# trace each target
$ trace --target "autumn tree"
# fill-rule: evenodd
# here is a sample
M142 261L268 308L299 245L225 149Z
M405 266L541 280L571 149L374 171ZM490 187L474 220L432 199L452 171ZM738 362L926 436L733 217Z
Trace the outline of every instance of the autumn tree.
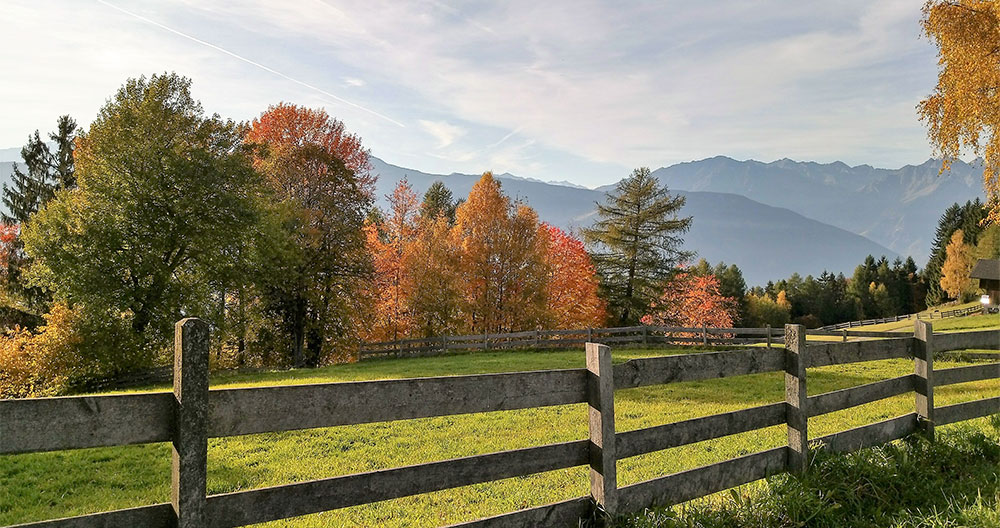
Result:
M596 275L596 270L582 242L555 226L545 226L548 237L548 247L546 258L550 274L547 285L547 311L553 327L563 329L602 326L607 318L605 303L598 295L599 282Z
M769 325L772 327L781 327L790 321L789 303L779 303L773 298L762 292L761 296L750 292L746 297L746 318L748 326L757 327L761 327Z
M464 332L468 329L463 323L462 313L464 301L463 280L460 271L461 249L452 235L452 227L446 215L439 215L435 219L422 221L422 228L404 256L403 266L405 270L403 287L414 333L424 337L430 337Z
M533 209L522 204L512 204L509 198L502 193L500 183L487 171L473 187L466 202L457 208L453 236L460 250L459 267L461 286L464 291L464 310L474 332L494 332L516 330L536 327L544 319L546 302L546 282L549 275L546 264L547 236Z
M651 313L641 319L642 324L669 326L733 328L733 314L736 309L735 299L723 296L719 290L719 282L714 275L698 275L685 271L679 271L668 283L660 298L650 307Z
M918 108L922 120L928 125L928 134L936 154L943 158L943 170L966 149L984 158L983 180L990 222L1000 222L1000 92L997 88L1000 84L1000 3L988 0L928 0L924 5L922 23L924 34L937 45L939 71L937 84L933 93L921 102Z
M964 242L964 232L960 229L955 231L946 250L947 255L943 266L940 282L941 287L949 297L960 300L969 295L974 291L973 281L970 276L974 261L972 254L972 248Z
M86 132L79 135L74 155L77 189L63 189L24 225L25 250L35 261L30 270L34 283L52 291L55 298L85 312L80 317L90 329L112 322L123 322L138 341L161 345L170 341L174 322L187 313L204 313L210 301L207 285L219 271L217 264L228 259L233 242L251 236L251 226L257 222L254 175L238 124L205 115L200 104L190 96L190 80L172 73L128 80L100 111ZM122 356L119 360L132 365L143 362ZM119 350L126 355L135 351Z
M357 136L346 133L343 124L322 111L284 103L271 107L252 122L245 141L258 146L253 165L264 176L282 216L287 244L275 251L270 271L263 279L264 301L269 311L278 315L282 329L289 341L292 363L297 366L316 365L333 346L354 337L358 322L355 316L364 282L371 270L371 262L366 247L364 221L371 204L375 176L370 173L369 154Z
M684 196L673 195L653 177L648 168L638 168L628 177L618 183L615 190L609 193L606 202L597 206L598 218L593 227L584 230L585 240L591 245L593 259L601 280L602 293L615 320L620 324L634 323L660 295L675 266L690 255L679 249L683 241L681 237L691 226L691 217L682 218L678 215L685 202Z
M374 319L370 324L371 333L367 338L377 340L395 340L408 333L412 322L405 293L407 268L405 258L419 232L418 215L419 202L409 183L404 179L398 183L392 194L387 196L390 207L389 214L381 224L370 222L365 226L368 248L373 260L374 272L370 295L374 303Z
M0 270L0 285L4 289L3 318L7 326L17 324L35 327L43 323L42 314L47 311L51 296L43 288L28 285L24 275L31 263L30 258L25 254L23 241L19 235L19 227L26 222L47 202L53 198L58 190L74 188L76 184L74 173L73 151L77 127L76 122L67 115L58 118L56 132L49 134L48 138L55 146L54 151L41 137L37 129L20 152L27 172L24 172L14 163L11 184L3 184L2 199L6 211L0 213L0 222L9 227L8 236L0 240L0 249L4 254L4 264Z

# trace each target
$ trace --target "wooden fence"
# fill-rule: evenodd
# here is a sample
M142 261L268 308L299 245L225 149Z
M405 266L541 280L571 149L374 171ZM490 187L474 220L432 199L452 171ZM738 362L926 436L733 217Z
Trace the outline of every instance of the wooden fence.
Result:
M967 316L973 314L980 313L984 310L982 306L972 306L966 308L932 312L900 315L884 318L853 321L824 326L819 328L821 330L838 330L848 328L909 320L924 319L928 320Z
M806 344L804 327L793 324L785 327L785 348L758 348L635 359L613 366L608 345L586 343L586 368L430 378L208 390L208 325L197 319L185 319L175 326L174 392L0 401L0 455L160 442L173 443L171 502L24 525L49 528L126 526L227 528L270 521L495 480L578 466L590 466L591 495L457 525L465 527L571 526L592 511L596 504L610 513L636 512L648 506L677 504L785 471L805 471L810 441L833 451L847 451L896 439L918 430L933 435L933 427L1000 412L1000 397L935 408L933 387L1000 377L1000 362L934 371L934 351L1000 348L1000 330L933 335L929 322L917 321L914 335L877 340ZM588 402L589 438L581 440L210 496L206 492L207 438L472 413L540 407ZM632 431L617 431L614 422L614 390L752 374L784 370L787 401ZM786 423L788 445L619 488L615 461L632 456ZM913 357L915 374L807 397L807 368L862 361ZM808 437L807 418L914 391L917 395L915 412L881 422L814 439Z
M707 345L769 343L783 336L783 328L725 328L703 327L676 327L640 325L628 327L595 328L556 330L537 330L507 333L415 338L384 342L364 343L359 347L358 360L394 357L414 357L444 354L451 351L492 350L532 347L554 348L561 347L577 347L589 342L608 344L694 344Z

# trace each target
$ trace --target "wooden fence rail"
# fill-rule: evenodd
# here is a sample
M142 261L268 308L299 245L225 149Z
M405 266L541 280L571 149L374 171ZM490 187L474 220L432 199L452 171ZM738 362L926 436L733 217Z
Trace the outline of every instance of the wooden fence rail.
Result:
M811 445L834 451L848 451L897 439L918 430L933 436L933 427L1000 412L1000 397L934 408L933 387L1000 377L1000 362L933 371L934 352L969 348L1000 349L1000 330L933 335L929 322L917 320L914 335L880 340L807 344L805 328L794 324L778 331L785 337L785 348L759 348L635 359L613 366L607 344L587 343L586 368L479 375L216 390L208 390L208 327L202 320L185 319L176 326L173 392L122 395L0 400L0 455L170 441L173 445L171 502L21 525L25 527L236 527L496 480L579 466L590 467L591 494L587 496L456 525L466 527L570 526L596 506L611 514L687 501L785 471L805 471L809 457L808 418L911 392L916 393L916 412L811 440ZM590 438L580 440L210 496L206 494L207 438L559 405L588 403ZM785 371L786 401L632 431L616 431L614 420L614 390L776 371ZM788 445L623 487L617 486L616 463L620 459L786 423ZM914 374L807 397L807 368L901 357L914 358Z

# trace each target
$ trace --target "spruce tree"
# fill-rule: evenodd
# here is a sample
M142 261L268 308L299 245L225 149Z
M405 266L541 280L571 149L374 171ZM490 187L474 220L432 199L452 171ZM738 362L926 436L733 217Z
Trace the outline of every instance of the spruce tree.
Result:
M67 115L58 118L56 132L49 134L49 138L54 145L54 152L42 139L38 131L31 135L21 152L26 171L14 164L11 185L3 184L2 199L6 211L0 212L0 221L9 226L22 226L47 202L53 198L58 190L75 187L73 152L77 126L75 121ZM6 327L15 324L32 327L41 323L40 314L44 312L49 301L49 295L40 288L30 287L25 283L24 272L30 264L30 259L24 252L22 239L18 236L13 238L4 249L7 255L7 266L0 274L0 283L5 291L8 302L0 308L0 318Z
M597 205L598 219L592 227L584 230L585 239L592 248L592 257L601 280L601 290L609 305L609 311L620 324L635 324L653 301L661 295L666 282L673 273L677 264L692 255L680 249L683 242L681 235L691 227L692 218L677 216L685 202L685 197L673 195L652 176L648 168L638 168L627 178L619 182L614 191L610 192L605 203Z
M454 224L457 204L453 200L453 193L440 181L435 181L424 194L419 216L424 220L431 221L442 215L446 217L450 224Z

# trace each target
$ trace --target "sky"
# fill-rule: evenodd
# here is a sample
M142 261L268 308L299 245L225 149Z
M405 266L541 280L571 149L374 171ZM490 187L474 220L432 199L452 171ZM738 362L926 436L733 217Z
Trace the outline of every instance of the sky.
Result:
M918 28L923 0L763 0L613 2L512 0L503 2L272 0L0 0L0 148L19 147L35 129L52 130L57 116L68 113L85 126L126 78L173 70L192 79L194 95L209 113L247 121L279 101L324 108L362 138L374 155L390 163L433 173L496 171L547 180L565 180L591 187L616 182L637 166L657 167L719 155L764 161L784 158L893 168L925 161L932 153L914 107L933 90L937 69L935 49Z

